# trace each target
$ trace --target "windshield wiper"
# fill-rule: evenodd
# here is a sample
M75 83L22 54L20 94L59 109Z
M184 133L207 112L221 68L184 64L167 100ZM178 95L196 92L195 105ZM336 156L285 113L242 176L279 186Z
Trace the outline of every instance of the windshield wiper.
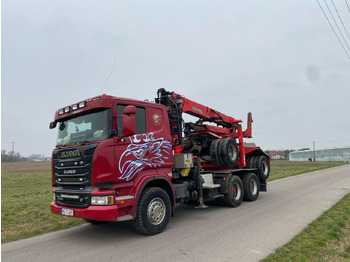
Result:
M85 144L91 141L85 140L80 140L72 143L73 144Z

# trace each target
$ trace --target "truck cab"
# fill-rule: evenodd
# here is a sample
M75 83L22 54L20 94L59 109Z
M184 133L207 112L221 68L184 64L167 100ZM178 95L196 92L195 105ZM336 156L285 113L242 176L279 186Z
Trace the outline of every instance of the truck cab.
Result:
M135 218L135 211L138 192L149 183L159 180L164 189L171 193L169 198L173 204L174 200L170 174L173 162L171 139L166 108L158 104L147 102L102 95L62 108L55 113L55 121L50 124L50 128L58 127L56 145L52 155L52 184L54 188L54 200L51 204L51 209L53 213L83 218L89 222L130 220Z

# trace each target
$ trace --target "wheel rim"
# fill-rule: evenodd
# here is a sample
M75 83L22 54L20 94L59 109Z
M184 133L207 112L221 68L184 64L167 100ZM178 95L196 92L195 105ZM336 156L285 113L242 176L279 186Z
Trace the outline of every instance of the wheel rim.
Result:
M231 144L230 146L229 144L228 150L228 154L229 158L233 161L235 161L237 157L237 153L234 147L235 146Z
M252 179L250 182L250 190L252 194L252 195L256 195L257 193L257 183L256 181Z
M149 221L154 225L159 225L163 220L165 216L165 211L166 209L164 201L160 198L155 198L148 204L147 214Z
M237 200L240 199L241 195L241 189L238 183L234 183L232 187L232 193L233 199Z

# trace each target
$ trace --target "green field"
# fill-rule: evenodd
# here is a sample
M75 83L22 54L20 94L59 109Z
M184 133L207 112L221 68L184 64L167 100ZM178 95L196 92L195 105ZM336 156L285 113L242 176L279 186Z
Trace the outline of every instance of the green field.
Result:
M284 160L274 160L276 161L271 161L271 168L270 177L267 181L271 181L287 177L305 173L320 170L337 166L342 165L345 163L343 162L292 162Z
M53 197L51 183L50 162L23 162L21 163L3 163L1 173L2 187L1 216L2 230L1 235L2 243L34 236L70 227L84 223L83 219L70 218L50 213L50 203ZM314 163L305 162L301 163L296 163L285 161L272 161L270 181L284 177L340 165L341 163L323 163L318 162Z
M20 163L3 163L1 175L2 190L1 205L1 235L2 243L34 236L84 223L83 219L74 219L57 215L51 214L50 209L50 203L53 198L51 183L51 178L50 163L46 162L24 162Z

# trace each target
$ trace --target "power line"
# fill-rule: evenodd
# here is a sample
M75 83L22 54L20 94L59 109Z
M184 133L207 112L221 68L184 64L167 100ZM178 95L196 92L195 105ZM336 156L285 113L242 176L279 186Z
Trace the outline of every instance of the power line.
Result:
M350 49L349 45L348 45L346 40L343 34L338 25L338 24L335 19L332 12L329 7L326 1L327 0L324 0L325 3L329 12L330 12L332 18L337 28L340 33L340 34L348 49L349 51Z
M345 0L347 7L347 8L350 14L350 8L348 3L347 0Z
M331 142L339 142L350 141L350 139L342 139L340 140L333 140L319 141L315 141L318 142L324 142L322 143Z
M336 12L343 27L349 40L350 40L350 37L346 28L340 15L335 5L333 0L331 0L335 10L336 10Z
M333 26L329 20L321 5L318 0L315 0L319 3L318 4L320 7L324 15L332 29L334 33L342 47L344 51L349 59L350 61L350 56L346 50L344 46L336 32Z

